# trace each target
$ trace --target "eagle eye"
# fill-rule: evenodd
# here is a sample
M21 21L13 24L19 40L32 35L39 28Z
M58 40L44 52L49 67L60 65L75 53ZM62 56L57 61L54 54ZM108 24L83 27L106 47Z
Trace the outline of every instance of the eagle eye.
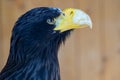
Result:
M55 19L47 19L47 23L51 25L55 24L56 20L55 22Z

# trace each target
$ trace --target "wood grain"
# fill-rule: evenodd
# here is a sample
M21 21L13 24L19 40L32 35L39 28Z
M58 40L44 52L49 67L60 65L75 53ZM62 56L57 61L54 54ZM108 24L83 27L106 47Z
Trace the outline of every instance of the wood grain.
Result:
M27 11L32 8L37 7L43 6L58 7L62 9L70 7L77 8L79 8L83 10L91 16L93 23L93 29L91 30L88 28L75 30L66 42L66 44L61 46L61 48L59 51L59 56L61 72L61 76L62 80L120 80L120 29L120 9L119 11L120 5L119 6L120 1L118 0L88 0L68 0L70 1L62 0L25 0L1 0L0 3L0 71L6 62L9 53L9 49L10 39L12 27L13 27L15 22L19 16Z

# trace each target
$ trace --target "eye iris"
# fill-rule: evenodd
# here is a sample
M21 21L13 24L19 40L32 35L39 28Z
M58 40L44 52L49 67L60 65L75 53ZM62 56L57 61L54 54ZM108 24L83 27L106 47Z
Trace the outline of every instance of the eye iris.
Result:
M55 20L53 19L47 19L47 23L50 24L55 24Z

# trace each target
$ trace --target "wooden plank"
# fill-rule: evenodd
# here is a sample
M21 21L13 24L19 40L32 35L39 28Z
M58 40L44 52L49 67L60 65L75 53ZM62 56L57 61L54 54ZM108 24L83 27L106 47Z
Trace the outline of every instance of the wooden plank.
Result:
M77 3L77 7L80 8L86 12L90 15L93 21L93 29L91 30L87 28L85 29L76 30L76 36L77 40L75 40L76 44L75 42L76 53L75 51L76 59L76 65L75 70L76 68L76 74L77 80L102 80L101 71L102 67L101 56L102 58L101 53L101 49L100 30L101 26L100 28L100 19L101 15L99 14L101 14L99 2L101 1L97 0L90 0L92 1L84 0L80 0L79 2L75 2Z
M7 55L4 53L5 50L6 49L6 51L8 51L7 49L8 49L8 45L5 46L4 44L5 42L4 42L4 37L6 37L6 36L8 37L8 36L3 34L4 32L6 32L6 31L4 31L5 26L4 25L5 18L4 17L6 17L5 15L3 15L4 14L4 9L5 7L4 7L5 6L4 1L1 0L1 9L0 10L1 10L1 16L0 19L1 19L1 25L2 27L1 28L2 31L1 31L1 35L0 36L2 37L1 41L0 41L2 44L1 45L2 46L1 49L2 49L1 55L0 56L1 56L1 59L2 59L0 64L1 64L1 68L0 68L0 71L5 63L6 61L6 58L5 58ZM7 49L6 48L7 48ZM8 54L8 53L7 54Z
M2 40L2 51L3 49L2 55L2 59L1 63L3 64L4 67L5 64L9 53L10 41L11 31L14 24L13 21L14 23L14 12L13 8L14 10L14 6L13 2L8 0L9 1L5 0L1 0L1 11L2 9L1 13L2 17L1 15L2 23L2 37L3 35ZM3 61L5 62L2 63L2 61Z
M3 60L2 57L3 56L2 52L3 54L2 49L2 18L1 20L2 14L0 13L0 25L1 23L0 28L0 71L3 65ZM1 6L2 2L0 0L0 12L2 11Z
M105 28L106 34L105 32L106 37L105 41L106 40L105 44L106 42L106 59L107 59L105 67L105 80L114 80L112 79L116 80L120 80L120 67L119 69L120 65L120 14L119 16L120 10L119 11L120 5L119 6L120 1L118 0L113 0L115 1L109 0L105 0Z
M18 15L22 14L20 13L24 11L22 9L18 9L20 8L16 5L13 4L15 4L14 1L8 0L9 1L5 0L1 0L1 13L2 17L1 15L2 25L2 36L1 34L2 38L2 60L4 61L1 62L2 66L2 68L5 64L9 53L10 43L11 34L12 28L13 27L15 22L17 19Z

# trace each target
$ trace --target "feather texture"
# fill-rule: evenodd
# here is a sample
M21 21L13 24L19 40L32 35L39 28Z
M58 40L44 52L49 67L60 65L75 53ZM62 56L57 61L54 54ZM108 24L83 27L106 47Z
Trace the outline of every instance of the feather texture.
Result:
M36 8L29 11L20 17L13 28L11 41L10 52L7 62L0 74L0 80L60 80L60 74L58 56L58 50L60 45L64 40L65 42L66 37L70 34L71 30L61 33L58 31L54 32L52 28L57 27L54 24L52 25L47 24L46 21L47 19L51 19L56 17L60 15L61 10L57 8L39 7L41 8Z

